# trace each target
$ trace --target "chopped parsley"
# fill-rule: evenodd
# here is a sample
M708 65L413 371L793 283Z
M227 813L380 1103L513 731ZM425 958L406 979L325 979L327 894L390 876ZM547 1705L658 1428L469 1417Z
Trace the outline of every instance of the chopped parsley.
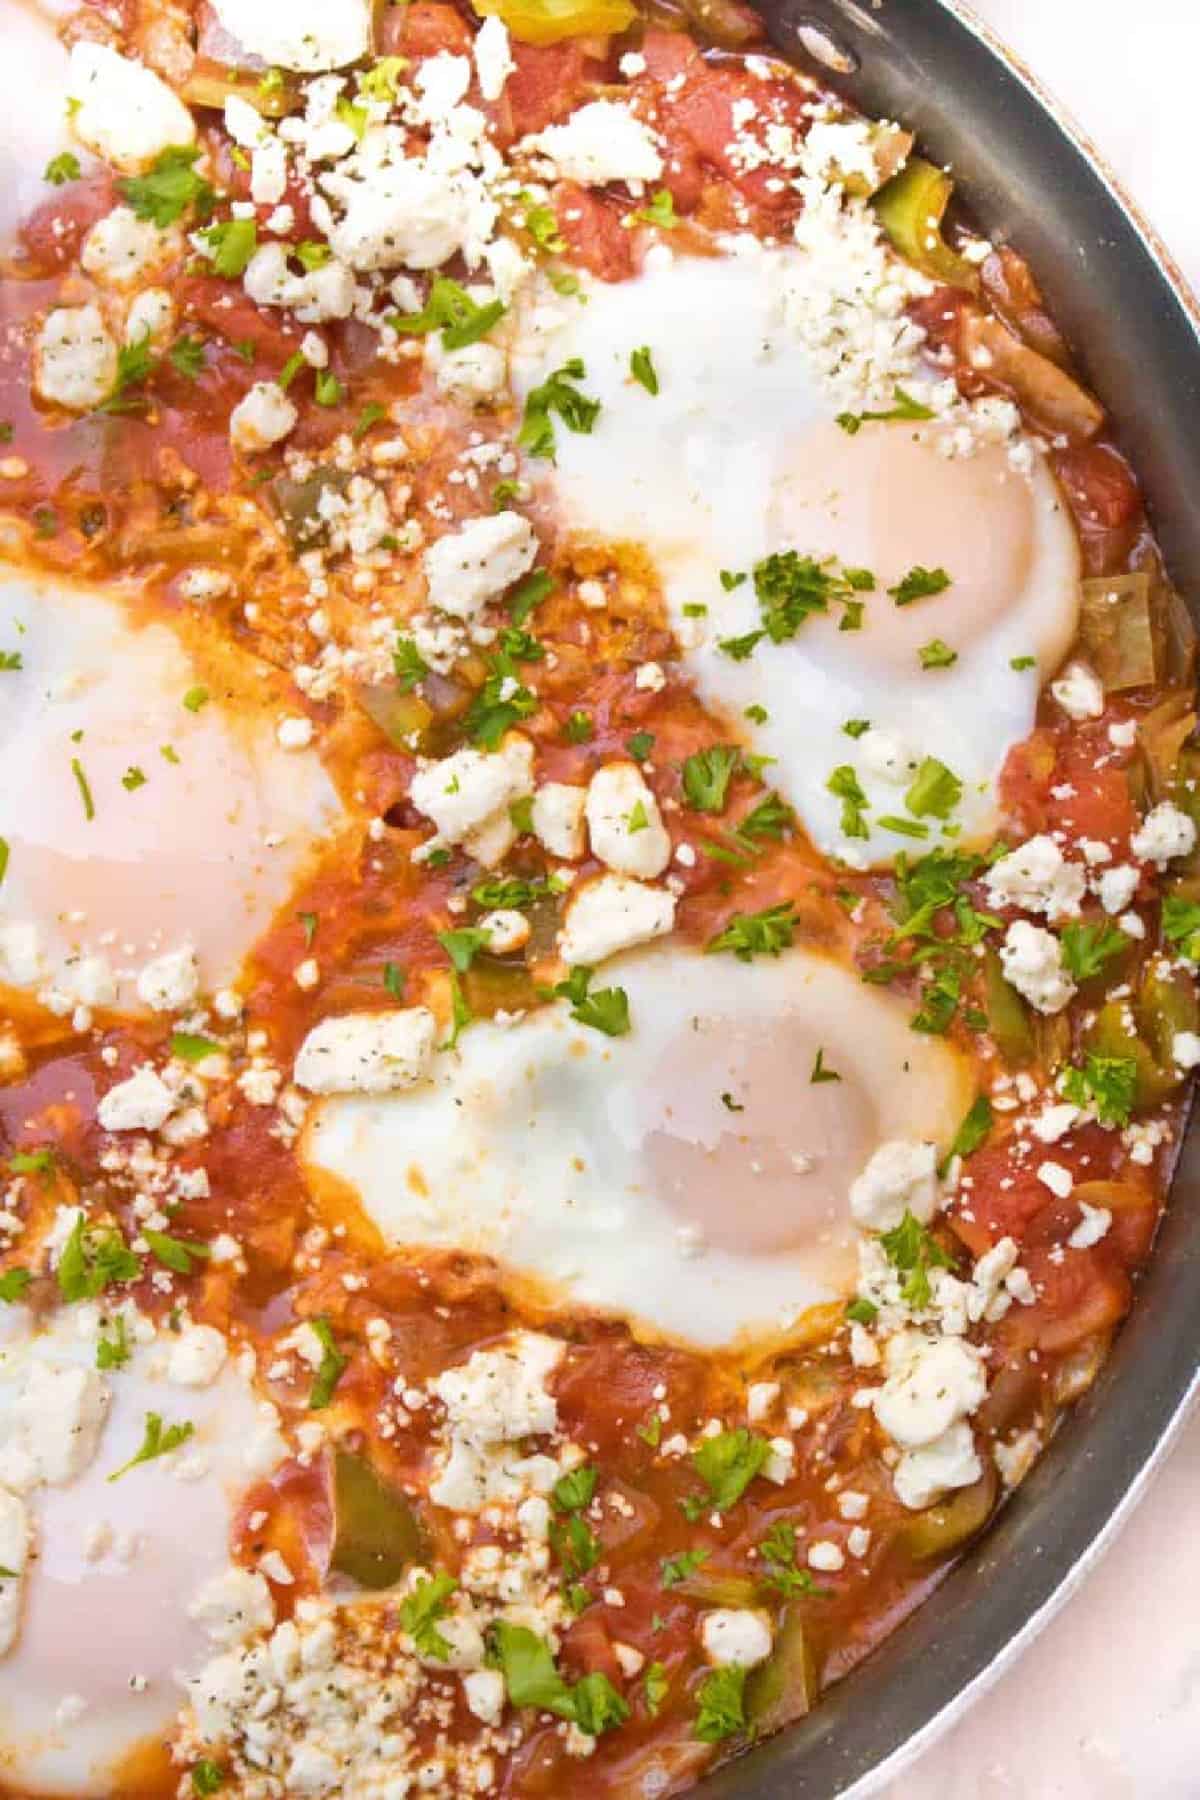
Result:
M393 665L400 695L409 694L430 672L429 666L420 653L414 639L399 634L395 641L393 652Z
M743 961L750 961L755 955L764 954L778 956L783 949L791 947L798 921L793 902L778 903L756 914L735 913L723 930L710 940L706 947L707 953L730 952Z
M1200 903L1177 895L1168 895L1164 900L1162 908L1162 928L1165 938L1175 946L1179 954L1190 961L1200 961Z
M744 1694L747 1670L740 1666L726 1666L712 1669L697 1690L699 1708L694 1725L694 1735L700 1742L711 1743L720 1741L743 1731L746 1725Z
M0 1274L0 1302L11 1303L21 1300L33 1280L31 1271L24 1267L14 1266Z
M551 990L553 996L567 999L571 1004L571 1017L579 1023L597 1030L610 1037L626 1035L631 1028L627 991L618 987L589 991L593 970L581 964L572 969L569 977Z
M384 962L383 973L383 984L390 996L398 1002L403 999L406 985L406 970L401 966L390 960Z
M148 1412L145 1417L144 1439L137 1452L124 1464L107 1476L108 1483L115 1482L135 1467L170 1453L194 1436L194 1426L190 1421L166 1426L161 1415L154 1412Z
M143 770L136 765L130 765L121 779L123 788L130 792L134 791L147 784L147 778Z
M576 710L569 715L563 727L563 734L567 742L574 744L581 744L589 742L594 738L595 728L593 719L586 711Z
M758 1546L759 1555L767 1568L766 1581L786 1595L801 1594L816 1597L828 1597L829 1591L818 1586L809 1571L796 1563L796 1534L794 1526L784 1521L779 1521L772 1528L768 1535Z
M953 1260L907 1208L900 1224L890 1231L882 1233L879 1241L889 1261L905 1278L901 1292L905 1304L914 1311L920 1311L927 1307L931 1298L930 1269L934 1267L953 1268Z
M193 1793L203 1799L217 1793L224 1784L224 1772L218 1763L210 1759L203 1759L193 1765L190 1772L190 1777Z
M993 1108L987 1096L980 1094L975 1100L960 1124L949 1151L949 1157L967 1157L982 1145L991 1131L993 1120Z
M660 1565L660 1580L663 1588L670 1589L679 1585L691 1576L709 1557L711 1551L700 1548L694 1550L681 1552L674 1556L662 1559Z
M573 1686L567 1684L557 1670L550 1647L529 1628L498 1619L491 1629L492 1656L503 1673L508 1700L515 1707L531 1707L551 1712L576 1724L591 1737L626 1721L630 1709L606 1677L598 1672L585 1676Z
M211 185L197 174L194 167L200 153L198 146L168 146L161 151L146 174L124 179L118 185L121 196L140 220L152 223L161 229L174 224L192 207L204 218L211 212L215 196ZM240 268L229 273L240 274L250 259L248 254ZM253 232L253 221L244 221L250 225Z
M112 1336L101 1335L97 1338L95 1363L98 1370L105 1371L123 1368L128 1362L132 1354L132 1346L129 1340L125 1316L118 1313L112 1321Z
M345 390L336 375L329 369L316 370L314 386L314 397L316 404L326 408L336 406L343 399Z
M630 358L630 371L632 378L636 381L652 396L657 396L660 391L659 379L652 358L650 346L641 346L632 352Z
M205 349L203 341L184 335L175 341L168 353L168 359L179 374L189 380L196 380L205 367Z
M309 1410L321 1410L328 1406L350 1360L339 1352L329 1320L321 1315L312 1317L308 1322L322 1345L323 1355L315 1375L308 1402Z
M809 1080L812 1085L840 1082L842 1078L840 1074L824 1064L824 1050L818 1046Z
M647 1710L651 1717L656 1717L669 1690L670 1685L664 1665L658 1661L653 1661L646 1667L643 1677L643 1695Z
M418 1655L440 1661L448 1660L452 1652L452 1645L438 1629L439 1621L447 1615L449 1598L457 1590L458 1582L449 1573L440 1573L429 1578L421 1579L401 1603L400 1614L401 1624L411 1639Z
M366 405L362 410L352 432L352 438L355 443L361 442L369 430L377 423L386 417L385 409L377 403L373 402Z
M894 388L894 403L891 409L884 411L868 411L858 414L845 412L837 416L837 424L849 435L856 435L865 422L913 421L930 420L935 416L931 409L914 400L897 384Z
M715 745L689 755L683 764L682 775L683 791L689 806L700 812L718 813L724 810L730 782L740 763L741 755L739 747Z
M561 254L567 247L559 228L556 214L550 206L528 203L523 216L523 224L538 247L553 255ZM529 201L529 196L523 192L520 199Z
M925 757L919 766L915 777L905 796L905 806L915 817L932 816L945 821L961 800L963 789L962 781L943 763L936 758Z
M958 653L945 644L942 640L936 638L918 649L918 656L923 669L949 668L958 660Z
M141 1234L156 1259L175 1272L186 1276L194 1273L194 1262L207 1260L212 1255L208 1246L186 1241L156 1230L144 1229Z
M1035 656L1029 655L1020 655L1010 659L1010 668L1017 673L1036 667L1037 660Z
M869 834L869 828L864 815L869 803L853 766L846 764L835 768L825 786L829 793L842 801L840 828L844 836L852 838L866 838Z
M631 736L627 741L626 748L633 759L642 764L649 759L653 751L655 740L654 734L646 731L639 731Z
M317 913L312 911L302 911L295 915L302 928L306 948L311 948L317 933L319 921Z
M1075 980L1079 982L1086 981L1100 974L1108 963L1127 949L1131 941L1127 935L1107 920L1094 923L1073 922L1067 925L1061 933L1063 963Z
M666 188L656 190L646 207L637 211L632 215L635 220L652 225L664 230L673 230L679 222L675 209L673 195Z
M534 610L555 590L555 580L548 570L538 569L533 571L516 584L509 594L505 603L510 619L515 626L523 626Z
M67 151L59 154L49 161L43 173L43 180L56 187L79 179L81 175L81 168L78 158L71 152Z
M185 693L182 700L184 707L194 714L199 712L208 702L210 697L208 689L202 686L194 686Z
M554 1507L560 1512L573 1512L582 1510L590 1504L594 1496L598 1478L597 1470L592 1465L584 1464L560 1477L552 1489L551 1497Z
M62 1249L56 1272L60 1294L67 1304L96 1298L113 1285L130 1283L140 1277L142 1270L141 1260L129 1249L117 1227L100 1225L86 1226L82 1213L77 1219Z
M1137 1064L1134 1058L1111 1057L1087 1053L1082 1068L1070 1067L1063 1077L1062 1091L1068 1100L1081 1107L1094 1106L1099 1121L1106 1126L1123 1127L1129 1124L1135 1103L1137 1084Z
M586 370L582 359L576 357L569 360L549 376L546 382L531 390L526 400L523 420L517 439L518 445L532 456L553 459L556 447L554 416L558 417L567 429L576 434L591 434L601 409L600 403L584 394L575 383L586 378Z
M771 1454L768 1440L742 1427L705 1438L692 1454L692 1463L707 1486L707 1494L701 1499L692 1498L684 1502L684 1511L692 1521L709 1509L722 1513L727 1512L741 1497L750 1483L761 1471Z
M257 230L254 218L231 218L210 227L198 234L215 274L230 279L236 279L244 273L257 248Z
M464 927L436 933L438 941L446 951L455 970L460 974L467 973L479 952L485 949L491 938L490 930L477 927Z
M903 577L897 585L887 590L897 607L904 607L924 598L934 596L943 592L951 585L951 579L944 568L928 569L921 565L915 565Z
M878 1307L864 1296L858 1296L845 1306L845 1316L849 1321L866 1326L872 1325L878 1314Z

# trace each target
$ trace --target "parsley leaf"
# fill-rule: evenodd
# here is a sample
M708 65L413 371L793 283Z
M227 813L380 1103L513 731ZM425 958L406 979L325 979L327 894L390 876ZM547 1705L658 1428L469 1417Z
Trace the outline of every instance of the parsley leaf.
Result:
M903 389L896 385L894 389L894 406L888 411L868 411L858 414L846 412L837 416L837 424L849 435L856 435L865 421L916 421L932 419L935 415L931 409L912 399Z
M737 1666L714 1668L697 1689L699 1709L694 1726L694 1735L699 1741L709 1743L717 1742L741 1732L746 1726L744 1695L747 1669Z
M449 957L454 968L461 975L470 969L477 954L490 942L491 931L472 926L437 933L437 938Z
M243 274L257 248L257 232L255 219L231 218L208 228L199 234L215 274L231 280Z
M557 1510L564 1512L580 1511L590 1504L594 1496L598 1478L597 1470L590 1465L584 1464L562 1476L555 1484L551 1496L553 1504Z
M735 746L715 745L689 755L683 764L682 779L684 794L690 806L701 812L718 813L724 810L730 782L739 765L741 751Z
M176 371L189 380L196 380L205 367L205 347L201 340L184 335L177 339L168 352L169 359Z
M633 213L633 218L640 222L649 224L665 230L674 229L679 222L675 209L673 196L668 189L658 189L654 194L646 207Z
M317 1369L307 1404L310 1410L321 1410L328 1406L344 1372L349 1360L338 1351L333 1332L328 1320L323 1316L316 1316L307 1321L322 1344L323 1354L321 1362Z
M657 396L660 391L659 379L652 358L650 346L642 346L632 352L630 358L630 371L633 378L652 396Z
M401 1625L409 1635L419 1656L445 1662L452 1654L452 1645L437 1628L438 1622L447 1613L449 1596L457 1590L458 1582L446 1572L419 1581L400 1606Z
M192 1791L203 1800L218 1792L224 1783L224 1772L218 1763L210 1759L203 1759L193 1765L190 1772Z
M824 1064L824 1053L821 1047L817 1049L809 1080L811 1085L839 1082L843 1079L841 1075Z
M587 377L583 360L576 357L569 360L549 376L546 382L531 390L526 400L523 420L517 439L518 446L533 456L553 459L556 446L554 415L574 434L591 434L601 409L600 403L585 395L574 383Z
M393 649L393 665L398 684L398 690L401 695L410 693L430 672L429 668L412 638L398 635Z
M840 824L840 828L844 836L854 838L866 838L870 833L864 813L869 803L853 766L847 764L836 767L826 783L827 792L843 802Z
M200 153L197 146L169 146L160 152L145 175L123 179L118 185L121 195L139 219L164 228L176 223L191 206L204 217L210 212L215 197L212 186L195 172L194 165Z
M665 1666L660 1661L653 1661L646 1667L643 1677L643 1693L647 1710L652 1718L656 1716L669 1690L670 1684L666 1674Z
M1168 895L1163 902L1162 913L1162 927L1164 936L1177 947L1178 953L1189 961L1200 961L1200 903L1177 895Z
M479 306L459 283L448 277L434 276L424 308L418 313L388 316L388 325L400 335L424 335L440 329L445 350L456 350L475 343L485 336L506 312L506 306L498 299Z
M758 1545L759 1555L767 1566L767 1582L786 1595L802 1594L815 1597L828 1597L829 1591L818 1586L808 1569L796 1565L796 1534L794 1526L784 1520L774 1525L766 1538Z
M689 1578L709 1557L710 1550L702 1549L681 1552L674 1556L662 1559L660 1565L660 1579L663 1589L670 1589L679 1585Z
M211 1254L209 1247L178 1239L158 1231L143 1229L142 1234L153 1255L163 1264L177 1273L187 1276L194 1272L194 1262L207 1260Z
M685 1502L685 1510L692 1519L709 1508L724 1513L734 1505L768 1460L770 1449L768 1441L743 1427L706 1438L692 1454L693 1465L708 1487L708 1493L704 1500Z
M99 1225L88 1227L81 1213L63 1247L56 1271L59 1289L63 1299L69 1303L95 1298L112 1285L129 1283L139 1278L142 1270L140 1259L130 1250L116 1227Z
M493 1655L503 1674L508 1698L513 1707L531 1707L552 1712L577 1724L592 1737L624 1721L630 1714L627 1706L603 1674L597 1673L583 1677L572 1689L558 1673L549 1646L530 1629L499 1620L492 1626Z
M919 766L916 775L905 796L905 806L915 816L920 817L928 815L943 820L948 818L960 801L963 790L963 783L946 765L935 758L925 757Z
M179 1447L194 1435L194 1426L190 1421L164 1427L164 1422L160 1413L148 1412L145 1417L144 1440L135 1455L106 1478L109 1483L114 1482L137 1466L167 1454Z
M1087 1053L1082 1068L1071 1067L1065 1073L1062 1090L1067 1099L1079 1106L1093 1105L1101 1124L1124 1128L1129 1122L1135 1102L1137 1083L1137 1064L1134 1058L1111 1057Z
M44 170L43 179L55 187L80 179L81 169L78 159L73 153L67 151L61 153L50 160Z
M1064 964L1076 981L1086 981L1101 973L1107 963L1122 953L1131 944L1128 936L1109 921L1105 920L1094 923L1073 922L1067 925L1060 934Z
M947 646L942 640L935 638L917 650L922 669L950 668L958 659L958 653Z
M568 999L572 1005L571 1015L574 1020L612 1037L626 1035L631 1028L627 991L618 987L590 991L591 969L580 964L572 969L570 976L552 990L553 996Z
M113 1334L110 1338L102 1335L97 1338L96 1351L96 1368L102 1371L122 1368L130 1359L133 1350L129 1340L124 1314L118 1314L113 1321Z
M980 1147L990 1133L993 1121L993 1109L988 1096L980 1094L975 1100L962 1121L950 1147L949 1157L967 1157Z
M903 607L923 598L934 596L946 590L951 584L951 579L945 569L940 566L931 570L917 564L908 571L897 585L887 590L897 607Z
M706 944L706 953L731 952L743 961L749 961L757 954L779 955L783 949L791 947L798 921L793 902L788 901L768 908L756 914L735 913L723 930Z
M565 1573L569 1580L574 1581L595 1567L601 1557L601 1546L597 1537L582 1517L575 1513L570 1513L563 1519L552 1522L549 1531L551 1545L562 1564Z
M20 1300L30 1286L33 1278L30 1270L24 1267L14 1266L0 1274L0 1302L11 1303Z
M892 1265L906 1278L901 1290L904 1303L914 1311L923 1310L929 1303L932 1293L928 1271L933 1267L953 1268L953 1260L907 1208L899 1225L880 1236L880 1244Z

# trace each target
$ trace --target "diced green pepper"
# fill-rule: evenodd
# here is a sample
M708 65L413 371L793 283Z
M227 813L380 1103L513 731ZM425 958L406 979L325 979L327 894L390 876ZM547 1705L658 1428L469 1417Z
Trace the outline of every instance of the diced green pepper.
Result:
M367 1459L338 1449L335 1453L334 1482L335 1539L329 1566L371 1590L393 1587L408 1566L425 1558L427 1551L424 1535L413 1510L405 1498L383 1482Z
M941 231L942 221L955 184L946 173L920 158L910 158L905 168L876 194L873 203L879 222L899 253L933 279L975 291L979 285L977 271L946 244Z

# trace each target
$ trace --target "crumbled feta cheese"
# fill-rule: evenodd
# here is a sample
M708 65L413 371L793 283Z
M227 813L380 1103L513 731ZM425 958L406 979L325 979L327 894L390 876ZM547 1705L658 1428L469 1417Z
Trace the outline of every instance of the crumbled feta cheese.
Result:
M749 1609L722 1608L707 1613L702 1617L700 1634L704 1653L710 1662L717 1667L752 1668L768 1660L773 1648L773 1634L770 1619L765 1613Z
M347 1093L383 1094L414 1085L430 1072L437 1032L436 1021L428 1008L418 1006L375 1013L351 1013L324 1018L307 1034L295 1059L294 1081L308 1092L320 1094Z
M504 352L496 345L480 342L447 351L442 348L439 332L427 341L427 356L436 369L436 380L439 390L468 405L489 401L505 390L507 376L507 362Z
M76 307L58 307L48 313L39 330L34 347L34 386L40 398L75 412L92 411L112 393L118 373L118 350L94 304Z
M231 1564L226 1570L204 1582L188 1606L188 1617L199 1625L215 1644L234 1645L272 1625L275 1615L270 1589L262 1575Z
M559 952L568 964L595 965L622 950L653 940L670 932L674 924L676 901L670 892L612 873L587 882L572 895L558 941Z
M858 741L857 750L858 761L865 772L893 785L907 785L912 779L919 761L912 749L889 733L872 728L864 732Z
M1130 846L1134 856L1163 868L1173 859L1190 854L1195 847L1197 838L1196 827L1192 819L1172 802L1166 800L1154 807L1131 837Z
M525 1488L539 1485L530 1463L546 1462L549 1487L557 1477L558 1465L549 1458L514 1459L505 1448L528 1437L553 1433L558 1424L557 1403L544 1384L563 1356L563 1342L541 1334L519 1330L500 1346L474 1352L465 1364L445 1371L429 1383L429 1390L446 1405L447 1448L428 1493L435 1503L456 1511L476 1513L492 1499L516 1499Z
M503 859L516 834L507 809L532 792L533 749L528 739L510 732L496 753L467 748L420 768L411 780L410 797L413 805L434 822L440 839L449 844L462 844L487 867Z
M0 1461L0 1483L20 1493L40 1484L62 1486L76 1479L93 1461L110 1405L110 1389L95 1369L75 1364L61 1365L38 1361L28 1365L17 1397L11 1402Z
M191 1006L199 992L199 975L194 948L189 945L163 954L143 967L137 979L137 993L142 1002L153 1010L163 1012L180 1012Z
M530 922L524 914L514 909L499 909L483 915L478 922L478 929L489 933L488 950L497 955L505 955L523 948L531 936Z
M780 1383L768 1381L752 1383L747 1390L747 1421L752 1424L759 1423L768 1417L778 1398L781 1391Z
M614 872L651 880L667 867L671 854L671 839L664 828L656 799L635 763L621 762L604 765L594 775L587 791L586 812L592 853Z
M135 174L147 168L165 148L194 144L197 130L191 113L161 78L139 60L123 57L102 43L82 38L72 45L67 84L68 97L76 103L70 116L73 132L91 151L126 174Z
M451 616L465 620L473 620L487 603L498 598L532 567L538 551L537 539L528 520L514 511L506 511L469 521L460 529L437 540L424 554L423 565L429 588L429 602Z
M494 102L500 98L509 75L515 70L516 65L512 55L508 30L502 19L494 14L485 18L475 36L473 50L480 92L485 101Z
M209 1325L195 1324L187 1327L173 1338L167 1361L167 1378L178 1385L194 1388L207 1387L216 1379L226 1359L227 1347L222 1333Z
M498 1724L503 1712L506 1700L506 1693L503 1675L498 1670L480 1669L465 1674L462 1679L462 1688L467 1707L471 1714L485 1724L492 1725Z
M211 0L220 23L245 51L267 64L303 73L315 73L343 68L368 56L371 49L372 0L338 0L334 6L327 0L290 0L282 8L277 0Z
M1074 1185L1074 1178L1071 1172L1066 1166L1051 1160L1046 1160L1039 1165L1037 1171L1037 1179L1059 1198L1069 1197Z
M406 153L403 132L392 138L392 127L373 130L362 147L319 180L324 193L312 201L313 216L339 260L360 271L402 267L419 271L439 267L459 251L476 260L479 246L490 235L497 211L478 178L460 164L453 166L431 145L432 154L422 157Z
M311 744L314 734L314 728L311 720L305 716L290 716L280 721L276 733L277 741L284 750L297 750L306 748Z
M659 178L664 165L650 129L622 102L597 99L577 109L564 124L551 126L522 142L522 149L540 152L553 162L560 177L587 185L601 185L612 181L645 182Z
M1051 837L1040 834L1000 859L983 878L993 905L1017 907L1027 911L1045 913L1051 921L1077 914L1086 883L1085 870L1065 859L1061 850Z
M0 1487L0 1565L6 1572L0 1587L0 1657L5 1656L12 1648L18 1636L23 1606L24 1578L31 1536L31 1526L27 1509L22 1499Z
M937 1209L937 1147L931 1143L892 1140L879 1147L851 1186L850 1195L851 1212L856 1222L865 1229L882 1232L893 1229L900 1224L907 1210L922 1224L928 1224Z
M818 1540L809 1547L806 1560L810 1568L822 1573L836 1573L845 1567L845 1556L840 1546L831 1540Z
M1187 1072L1200 1065L1200 1035L1191 1031L1182 1031L1174 1034L1172 1042L1172 1057L1176 1065Z
M157 349L173 331L175 315L174 301L165 288L151 287L140 292L132 301L127 312L123 337L127 346L149 341Z
M1020 919L1009 926L1000 952L1004 976L1030 1004L1043 1013L1052 1014L1061 1011L1070 1001L1076 990L1075 983L1063 966L1061 942L1051 933Z
M230 414L230 441L236 450L244 454L252 454L266 450L289 435L298 421L298 410L284 391L274 382L260 382L253 385Z
M893 1471L893 1487L902 1504L912 1510L921 1510L931 1505L948 1490L972 1485L983 1473L970 1425L960 1420L937 1439L903 1455Z
M1105 911L1111 915L1121 914L1129 905L1138 887L1140 878L1139 871L1131 865L1122 864L1105 869L1095 881L1095 890Z
M1077 721L1102 717L1105 705L1105 694L1103 684L1093 669L1083 662L1073 660L1050 685L1051 695L1070 719Z
M586 846L584 819L587 796L587 789L549 781L538 787L533 797L532 822L534 835L550 854L565 861L576 860L583 856Z
M1068 1242L1070 1247L1079 1250L1090 1248L1102 1240L1109 1230L1112 1222L1112 1212L1106 1208L1093 1206L1081 1199L1078 1203L1082 1218L1069 1235Z
M890 1338L884 1354L889 1378L872 1396L876 1418L891 1438L905 1449L914 1449L935 1442L957 1421L977 1408L986 1393L986 1375L979 1352L973 1345L955 1336L931 1339L911 1330Z
M356 289L353 273L345 263L334 258L317 269L296 273L289 267L286 246L269 242L260 246L247 266L243 278L245 293L259 305L280 307L294 314L298 322L312 324L348 317L353 309Z
M97 1110L98 1120L103 1129L113 1132L131 1130L156 1130L167 1120L174 1108L175 1097L149 1063L138 1068L130 1077L112 1088L100 1099Z
M179 249L179 239L177 233L161 229L152 222L140 219L130 207L120 205L97 221L88 233L81 248L80 261L82 268L97 280L119 287L130 285L171 258Z

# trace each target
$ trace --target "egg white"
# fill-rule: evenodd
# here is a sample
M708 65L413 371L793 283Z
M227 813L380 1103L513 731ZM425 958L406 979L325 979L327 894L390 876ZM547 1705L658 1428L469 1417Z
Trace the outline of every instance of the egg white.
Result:
M0 921L32 921L39 927L47 980L59 979L72 958L87 953L104 955L122 979L119 1003L136 1006L132 977L149 956L188 942L196 948L206 988L229 979L294 882L299 863L339 813L337 799L315 753L281 750L247 673L230 695L216 691L198 713L185 708L182 697L200 680L179 640L166 625L133 626L117 603L94 591L16 576L0 582L0 648L21 654L22 668L5 673L0 728L0 833L10 850L0 901ZM72 763L77 762L90 790L95 816L89 820ZM145 784L130 792L122 785L131 765L145 772ZM170 746L178 762L165 760L162 746Z
M112 1793L118 1766L150 1738L166 1736L181 1703L180 1678L202 1665L211 1648L187 1610L201 1585L228 1566L232 1510L241 1492L283 1453L282 1441L263 1417L246 1377L232 1360L209 1388L184 1388L165 1379L166 1341L138 1348L129 1364L108 1376L112 1401L92 1464L66 1486L36 1488L27 1501L34 1528L34 1554L26 1573L19 1633L13 1648L0 1662L0 1778L35 1792L96 1796ZM36 1330L21 1307L7 1310L0 1347L0 1442L25 1369L33 1357L58 1366L95 1363L95 1309L87 1306L59 1312ZM112 1484L107 1478L139 1450L149 1410L158 1412L167 1424L191 1421L196 1433L176 1455L140 1465ZM114 1549L89 1561L86 1548L94 1527L110 1527Z
M764 706L770 716L751 730L757 749L778 759L774 775L820 850L860 866L887 864L912 841L875 825L878 816L902 815L912 768L927 756L946 763L965 790L953 820L966 841L986 838L997 822L995 783L1008 750L1033 728L1039 685L1057 668L1074 635L1078 604L1079 545L1056 482L1036 447L1022 444L1019 470L998 444L950 458L946 439L905 424L866 423L853 436L845 431L791 320L791 297L806 278L803 254L789 250L712 258L682 257L621 284L589 283L584 306L570 300L530 309L517 332L513 364L522 394L574 357L585 367L578 385L602 406L590 434L557 427L556 458L545 483L567 529L585 537L641 543L656 564L688 674L704 698L744 733L747 706ZM717 645L762 625L750 571L766 556L788 550L874 574L860 630L841 630L842 608L808 619L789 642L762 641L746 661L733 661ZM842 831L842 802L827 790L831 773L845 763L854 768L868 800L866 841ZM885 778L842 727L861 718L901 748L900 779ZM943 594L900 608L886 592L916 565L947 570L953 584ZM951 668L924 669L917 651L938 637L958 653ZM648 347L660 390L651 396L631 373L631 352ZM727 592L720 571L747 578Z
M610 963L594 984L625 987L633 1020L631 1033L615 1040L572 1022L565 1006L546 1008L509 1027L476 1022L422 1087L381 1099L339 1097L319 1105L303 1143L307 1163L350 1182L385 1237L395 1245L453 1247L495 1257L547 1288L562 1306L595 1308L629 1317L645 1331L712 1347L787 1329L806 1307L838 1296L853 1279L849 1186L880 1142L899 1136L948 1143L970 1100L970 1078L962 1059L942 1042L913 1035L903 1007L838 964L803 951L752 963L664 945ZM818 1051L838 1080L811 1081Z

